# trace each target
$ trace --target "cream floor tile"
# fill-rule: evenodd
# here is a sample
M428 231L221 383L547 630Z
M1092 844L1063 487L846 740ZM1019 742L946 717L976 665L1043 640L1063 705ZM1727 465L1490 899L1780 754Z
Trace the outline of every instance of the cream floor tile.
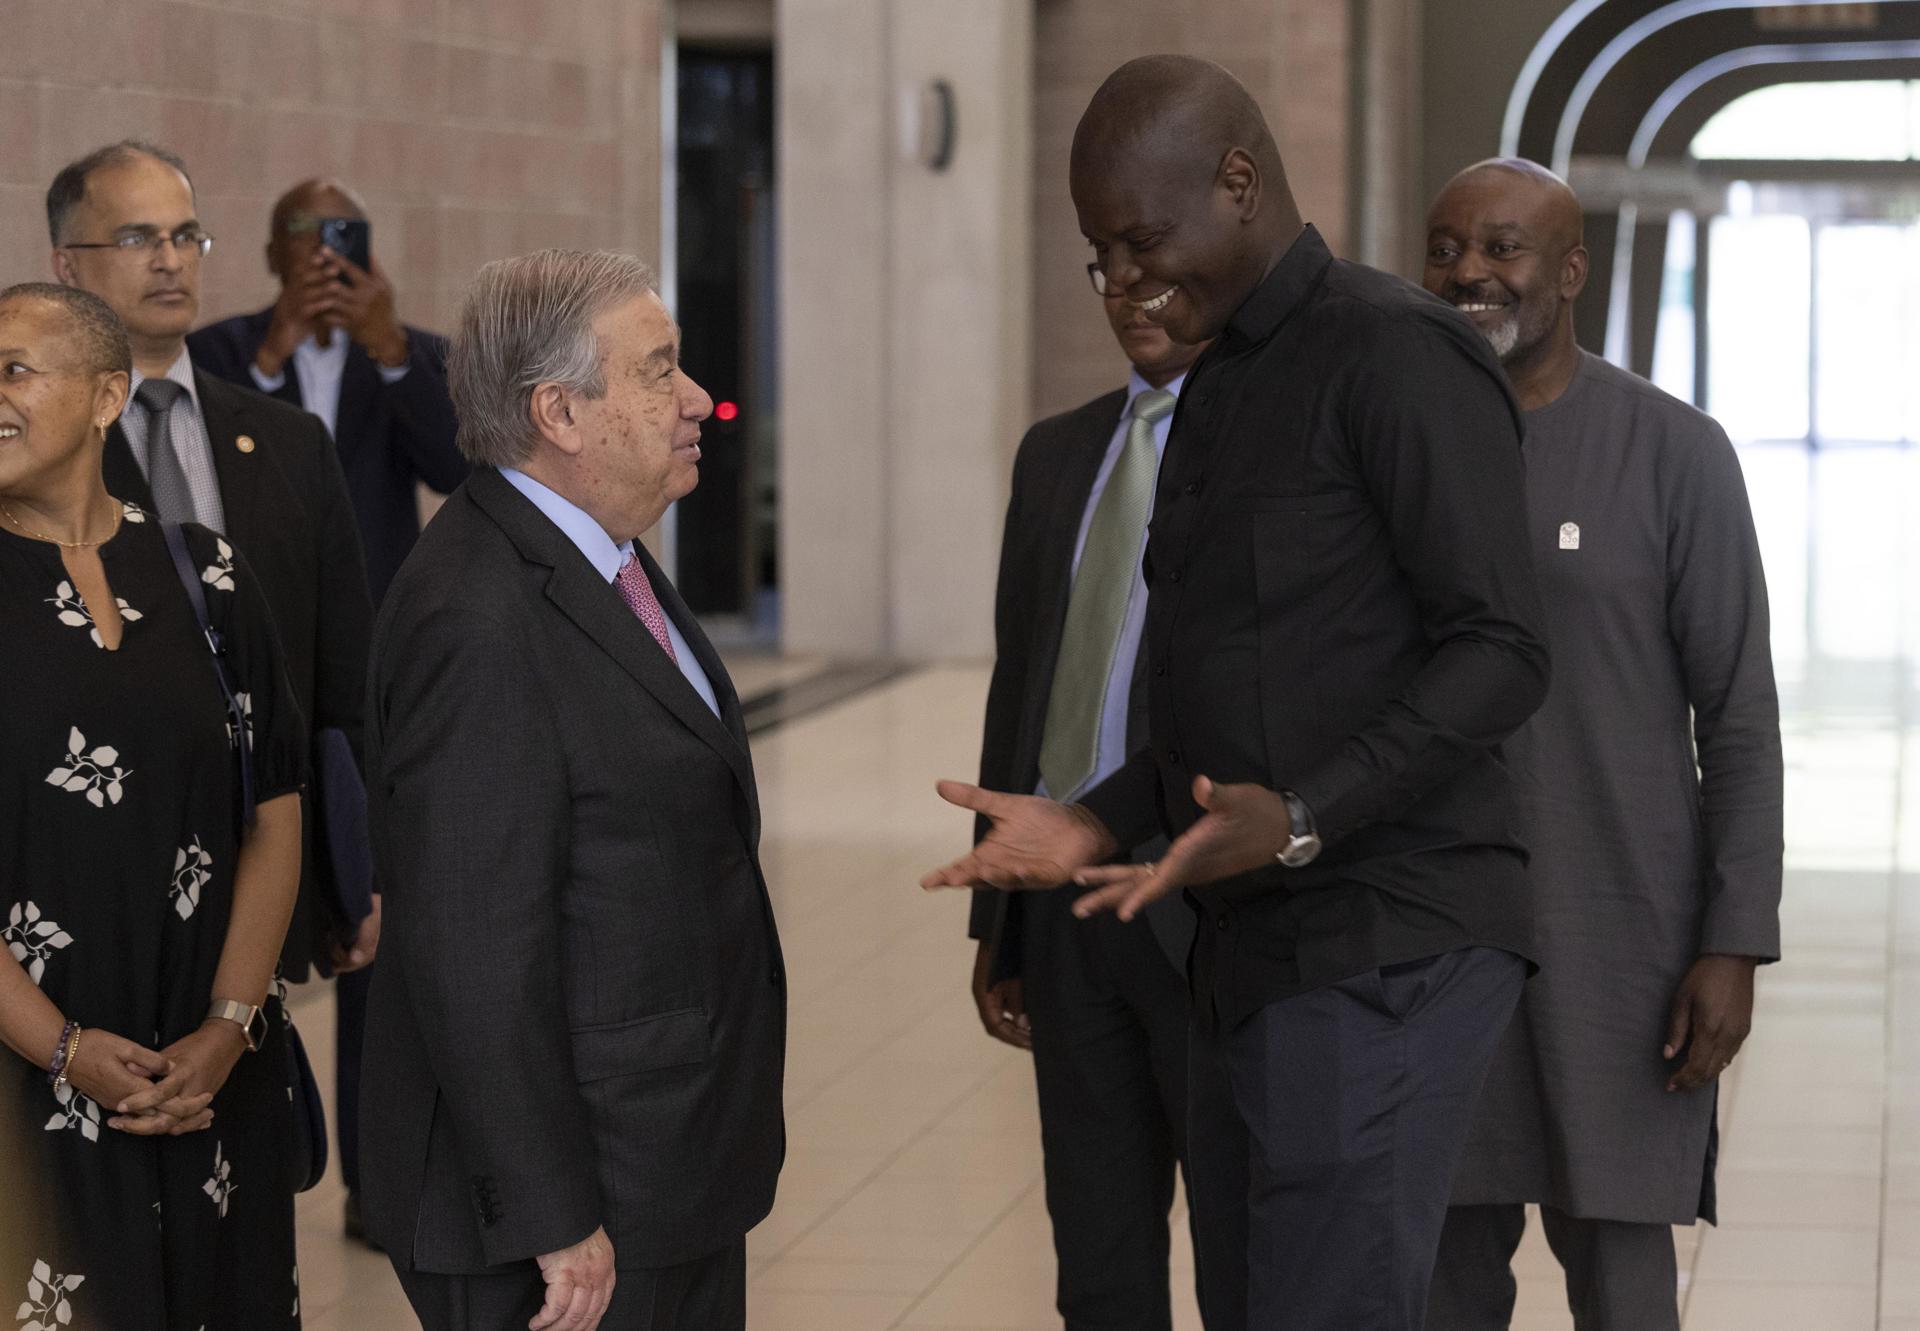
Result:
M1782 1128L1741 1121L1724 1132L1723 1145L1729 1159L1738 1167L1875 1178L1881 1176L1883 1138L1879 1125L1850 1129Z
M1514 1313L1510 1326L1512 1331L1573 1331L1573 1321L1567 1305L1564 1282L1556 1276L1551 1278L1522 1277L1516 1280L1517 1294Z
M762 1291L834 1293L920 1294L941 1279L946 1265L940 1262L864 1262L783 1257L774 1260L753 1277L750 1287L750 1302Z
M829 1292L763 1288L748 1304L748 1331L888 1331L913 1302L912 1294L833 1291Z
M1880 1222L1882 1182L1874 1176L1779 1171L1761 1166L1734 1166L1718 1171L1719 1202L1723 1228L1783 1227L1877 1232Z
M1877 1280L1877 1242L1874 1234L1843 1230L1739 1229L1726 1228L1713 1231L1702 1239L1696 1261L1693 1289L1694 1297L1725 1284L1799 1284L1872 1288Z
M1693 1292L1686 1310L1682 1331L1875 1331L1876 1316L1874 1290L1852 1286L1753 1283L1707 1286Z

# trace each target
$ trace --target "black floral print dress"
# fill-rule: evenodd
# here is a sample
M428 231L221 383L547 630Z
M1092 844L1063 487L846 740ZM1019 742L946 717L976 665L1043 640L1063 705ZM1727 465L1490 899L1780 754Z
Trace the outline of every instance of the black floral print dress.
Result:
M71 1019L160 1049L201 1025L227 930L239 840L237 769L225 708L208 651L156 520L128 504L119 530L99 551L125 627L118 649L107 651L54 546L0 529L0 912L0 938L35 983ZM214 1101L211 1127L178 1137L134 1137L106 1125L113 1112L67 1086L55 1093L41 1067L0 1048L0 1124L26 1143L39 1183L23 1206L5 1202L9 1269L0 1270L0 1327L29 1331L267 1331L300 1326L289 1154L290 1109L284 1008L270 997L265 1047L243 1055ZM298 790L304 779L304 726L287 686L270 615L245 563L215 533L190 525L185 530L214 626L223 633L252 734L258 800Z

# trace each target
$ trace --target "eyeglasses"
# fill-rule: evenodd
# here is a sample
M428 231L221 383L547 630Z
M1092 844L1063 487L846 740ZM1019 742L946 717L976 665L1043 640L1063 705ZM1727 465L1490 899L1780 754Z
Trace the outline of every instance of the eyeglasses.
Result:
M190 252L197 257L204 257L210 252L214 238L196 225L182 227L169 235L150 229L126 232L110 242L74 243L60 246L61 249L90 249L113 250L129 254L144 250L157 253L163 244L170 243L184 256Z
M1086 268L1091 284L1097 295L1105 297L1119 293L1119 288L1109 282L1099 261L1087 263Z

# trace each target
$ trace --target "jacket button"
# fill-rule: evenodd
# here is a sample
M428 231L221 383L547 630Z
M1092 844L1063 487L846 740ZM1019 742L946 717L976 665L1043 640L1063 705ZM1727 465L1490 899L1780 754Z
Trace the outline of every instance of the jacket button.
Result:
M1169 580L1173 583L1177 584L1181 582L1182 578L1181 572L1176 569L1169 574Z
M1167 761L1169 765L1178 766L1180 762L1180 756L1178 750L1169 749L1167 753Z
M1216 918L1217 928L1222 931L1229 930L1229 917L1224 913Z
M1185 486L1184 491L1187 495L1194 495L1198 493L1200 489L1200 484L1197 480L1189 483Z
M1167 666L1163 663L1155 667L1155 675L1159 677L1164 677L1167 673Z

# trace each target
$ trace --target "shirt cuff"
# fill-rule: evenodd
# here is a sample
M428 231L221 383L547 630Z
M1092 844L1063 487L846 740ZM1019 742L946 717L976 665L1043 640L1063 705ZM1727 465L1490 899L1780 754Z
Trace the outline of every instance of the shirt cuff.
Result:
M406 377L411 367L411 358L397 367L388 367L376 361L376 367L384 383L390 385L397 383Z
M277 393L286 384L286 373L284 368L280 374L271 377L264 374L258 367L257 363L250 361L248 365L249 373L253 382L260 391L269 394Z

